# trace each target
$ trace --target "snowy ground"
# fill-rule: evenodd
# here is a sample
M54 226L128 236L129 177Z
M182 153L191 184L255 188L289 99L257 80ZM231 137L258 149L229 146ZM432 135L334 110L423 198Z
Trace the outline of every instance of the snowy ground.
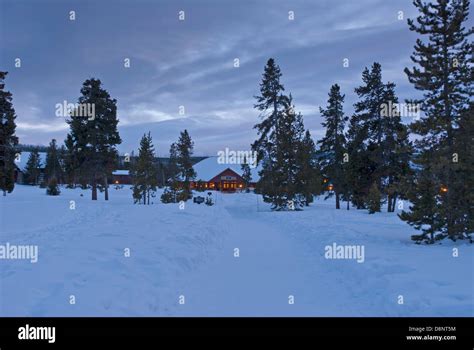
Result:
M273 212L254 194L215 194L218 203L211 207L188 202L182 211L178 205L157 203L150 206L133 205L130 189L111 190L111 201L91 201L89 191L63 189L59 197L47 197L43 189L18 185L12 194L0 198L0 244L39 245L38 263L22 260L0 260L0 316L312 316L474 316L473 245L446 242L442 245L422 246L413 244L409 238L415 231L392 214L383 213L368 215L366 211L335 210L333 201L317 200L311 207L299 212ZM362 264L352 259L330 260L325 258L325 247L334 243L341 245L359 245L364 247L365 259ZM453 248L459 248L459 257L453 257ZM239 248L240 257L234 257L234 248ZM71 200L75 201L75 210L70 209ZM123 253L130 248L130 258ZM75 299L75 304L70 303L71 294Z

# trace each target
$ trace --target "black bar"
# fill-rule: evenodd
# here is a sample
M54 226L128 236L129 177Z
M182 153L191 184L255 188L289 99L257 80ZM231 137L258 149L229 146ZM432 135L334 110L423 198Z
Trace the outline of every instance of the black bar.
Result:
M145 344L153 338L165 336L181 337L186 336L309 336L320 338L320 343L361 345L368 344L387 346L393 345L413 348L427 347L431 348L436 347L455 349L459 348L474 349L474 323L472 318L0 318L0 350L37 346L55 347L62 348L68 345L92 345L101 341L120 344L132 343L136 345L141 342ZM55 343L50 343L46 340L18 339L20 327L55 327ZM427 339L433 337L456 337L456 339ZM420 336L426 339L407 339L407 336Z

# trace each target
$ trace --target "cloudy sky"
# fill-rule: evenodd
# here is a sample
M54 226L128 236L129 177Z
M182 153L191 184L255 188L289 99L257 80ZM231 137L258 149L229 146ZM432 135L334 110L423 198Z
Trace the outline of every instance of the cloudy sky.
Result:
M142 133L151 131L159 155L167 155L170 143L176 140L180 130L187 128L195 141L195 155L214 155L221 149L247 150L256 136L252 127L258 120L258 112L252 108L265 63L271 57L275 58L283 73L282 81L287 91L292 93L297 110L302 112L306 126L317 140L323 133L318 106L325 105L330 86L338 82L346 96L345 111L350 115L355 98L353 89L360 84L362 69L376 61L382 63L384 80L395 81L400 99L413 96L414 92L402 69L410 64L409 56L417 36L408 30L406 19L417 14L410 0L317 0L313 1L277 0L260 1L240 0L130 0L126 1L84 0L0 0L0 69L9 71L5 85L13 94L18 126L17 133L22 143L47 144L52 137L63 141L67 131L65 120L55 115L55 105L64 101L76 103L83 80L92 77L101 79L104 86L118 102L119 130L123 140L120 151L128 152L136 148ZM185 21L179 21L179 11L185 11ZM130 58L130 68L123 67L125 58ZM15 67L15 58L21 58L21 67ZM234 58L240 59L240 67L234 67ZM70 11L75 11L75 21L70 20ZM342 61L349 58L349 67L344 67ZM179 106L184 106L185 114L180 116ZM289 20L289 10L294 12L294 20ZM401 10L405 19L399 19Z

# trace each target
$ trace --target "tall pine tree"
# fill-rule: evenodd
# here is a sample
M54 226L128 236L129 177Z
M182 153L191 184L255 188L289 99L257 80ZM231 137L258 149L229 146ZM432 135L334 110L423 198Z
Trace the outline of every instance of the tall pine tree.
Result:
M387 212L394 212L397 200L399 199L407 199L407 184L413 176L413 172L410 166L410 161L413 153L412 144L409 139L409 134L408 127L402 123L400 113L393 113L387 120L384 140L382 145L384 154L383 158L384 160L384 185L383 187L384 193L387 198Z
M63 154L63 158L65 177L65 181L68 188L74 188L78 179L76 178L77 166L77 154L74 148L74 141L71 135L72 134L68 134L64 142L65 146L65 150Z
M285 89L280 80L282 74L279 67L271 57L267 62L260 85L260 96L255 96L257 102L254 106L260 113L261 122L253 126L257 130L258 138L252 145L252 150L256 152L258 161L269 155L272 146L271 141L274 137L278 120L281 116L282 112L288 104L288 97L283 93Z
M473 44L469 37L474 32L473 28L465 29L464 24L468 17L470 0L437 0L431 3L425 3L420 0L414 0L414 4L420 13L415 20L408 20L410 30L426 37L425 41L417 39L411 59L415 65L412 69L406 68L405 73L417 90L423 91L423 98L412 102L420 103L424 116L411 124L411 130L422 137L415 141L417 153L414 161L418 169L410 199L412 205L409 212L403 212L401 218L417 228L422 229L424 238L429 242L433 242L432 234L436 232L435 238L449 237L453 240L464 238L469 232L467 221L469 210L465 203L466 195L462 167L473 167L468 165L469 159L464 142L472 142L472 134L470 139L457 130L467 126L463 119L467 112L473 93L474 69L472 52ZM435 200L428 198L433 195L433 190L427 191L428 184L436 191Z
M192 198L191 182L195 180L196 174L193 168L191 157L193 153L194 144L187 130L184 130L180 135L178 142L171 145L170 150L170 172L171 176L168 181L168 186L165 190L161 198L162 202L166 203L175 202L186 201Z
M378 211L381 205L375 205L374 201L379 197L381 201L388 200L388 211L394 211L395 200L399 195L403 195L402 184L409 173L409 162L411 151L407 128L401 121L401 112L398 106L398 99L395 93L395 84L390 82L386 83L382 82L382 66L375 61L370 70L366 67L362 75L363 85L355 89L360 100L354 104L355 113L351 118L347 135L347 147L349 159L347 170L346 183L352 195L353 204L360 208L366 207L369 193L371 190L370 207ZM379 195L374 195L373 183L377 186Z
M108 92L102 88L102 84L100 80L92 78L85 81L81 90L82 95L78 101L81 106L85 105L94 106L95 110L95 116L82 116L72 115L68 121L70 128L70 138L72 141L72 147L76 155L75 159L81 178L85 178L92 188L92 200L97 200L97 189L101 184L105 189L105 199L108 200L108 178L113 170L115 165L115 159L117 155L116 145L122 143L117 128L118 123L117 114L117 101L111 98Z
M373 166L370 162L368 148L365 142L368 132L366 127L362 122L357 114L353 114L350 119L349 128L346 136L347 146L347 151L349 158L349 162L345 163L345 175L346 200L350 197L352 204L358 209L362 209L366 207L366 200L371 184L371 177Z
M305 199L300 181L301 177L301 165L298 152L303 138L304 131L304 127L301 114L296 113L292 104L291 94L286 104L285 108L277 122L275 132L272 134L268 144L271 145L270 152L263 160L262 170L260 172L260 179L258 183L258 191L262 194L264 201L272 204L272 210L298 210L305 204Z
M369 70L366 66L362 74L362 79L364 84L354 89L360 100L354 104L355 113L351 118L348 133L348 142L351 182L353 203L358 208L366 208L369 191L374 182L380 192L382 188L383 158L383 150L381 146L383 134L383 129L384 118L381 114L381 106L387 103L385 96L385 86L382 81L381 65L375 62Z
M474 102L471 102L469 108L463 112L459 121L459 127L455 132L454 143L454 147L458 153L458 165L456 169L456 177L464 181L456 181L456 186L460 186L455 190L459 193L465 193L462 197L458 198L458 204L459 210L465 214L457 220L458 229L466 233L470 238L472 243L472 235L474 232L474 191L472 190L474 187Z
M24 182L31 185L37 185L39 181L40 172L41 166L41 164L42 166L38 147L36 148L30 152L27 163L25 167Z
M17 152L18 139L15 134L16 126L15 120L16 118L16 114L12 104L12 94L8 91L5 90L5 86L4 79L8 73L0 71L0 189L5 197L7 192L10 193L13 191L15 183L15 156Z
M195 180L196 174L193 168L192 163L191 157L193 153L194 143L191 138L187 130L184 130L181 134L176 146L177 153L176 164L182 180L183 191L181 200L186 201L192 197L191 185L191 181Z
M150 197L154 197L158 183L158 178L157 167L155 163L155 154L150 131L148 134L144 134L140 142L139 155L132 167L131 175L133 180L133 197L136 203L150 204Z
M47 184L53 178L55 178L57 183L60 182L62 175L62 167L60 162L59 151L55 138L54 140L53 138L49 145L46 156L45 167L45 180Z
M161 197L161 201L164 203L174 203L179 201L181 197L182 187L180 184L180 180L179 171L177 164L178 153L176 143L172 143L170 147L169 156L169 161L166 173L168 177L166 181L166 186Z
M243 181L244 179L245 191L248 192L249 192L249 186L252 179L250 166L249 165L247 160L245 156L242 165L241 163L242 177Z
M333 187L333 191L330 191L326 199L334 193L336 200L336 208L340 210L340 198L344 191L345 180L344 167L344 154L346 151L346 142L344 132L345 125L349 118L343 114L343 105L345 96L341 94L339 85L336 84L331 87L329 94L328 105L326 109L320 108L320 112L325 120L322 124L326 129L326 133L323 139L317 142L320 146L318 154L319 163L324 177L328 179Z
M299 166L298 173L297 182L299 185L299 192L302 193L304 200L304 204L307 206L313 202L314 195L319 195L321 192L321 182L322 182L320 169L315 159L316 151L315 145L309 130L306 131L297 149L297 157Z
M60 194L60 190L58 185L60 181L62 174L62 169L60 161L59 150L56 143L56 139L52 139L47 150L45 165L45 177L42 186L45 186L47 195L55 196Z

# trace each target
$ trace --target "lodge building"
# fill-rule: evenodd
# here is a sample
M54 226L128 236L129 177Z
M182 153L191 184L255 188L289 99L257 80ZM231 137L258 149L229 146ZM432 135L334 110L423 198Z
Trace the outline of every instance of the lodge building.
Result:
M196 173L196 179L189 184L192 190L213 190L225 192L234 192L245 189L245 182L242 177L243 173L241 168L241 164L223 164L218 162L218 157L209 157L200 161L193 166ZM113 184L117 185L132 184L132 179L128 170L117 170L112 173L112 180ZM251 168L251 181L248 188L255 188L256 182L260 179L258 174L259 168Z
M235 192L245 188L245 182L242 177L243 173L241 168L241 164L220 164L217 157L209 157L197 163L193 167L196 173L196 179L191 184L191 188L194 189L215 190L225 192ZM259 179L258 168L251 168L251 181L249 185L250 188L255 188L256 183Z
M113 184L118 185L127 185L132 184L132 181L131 176L128 170L120 169L122 170L116 170L112 172L112 180Z

